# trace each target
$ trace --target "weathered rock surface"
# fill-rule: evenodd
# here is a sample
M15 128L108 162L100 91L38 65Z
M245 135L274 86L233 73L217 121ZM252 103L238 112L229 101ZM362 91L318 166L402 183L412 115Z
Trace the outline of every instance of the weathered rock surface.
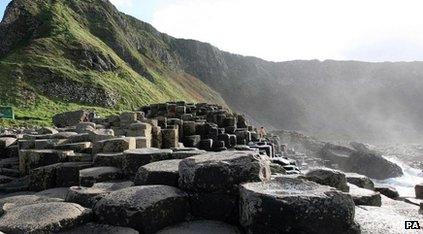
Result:
M368 206L360 206L356 207L356 212L355 219L358 224L360 224L363 233L385 233L389 234L404 233L421 233L421 230L405 230L404 227L405 221L417 220L421 220L422 216L419 212L419 207L414 205L408 204L404 202L400 201L393 200L382 195L382 207Z
M191 193L189 197L190 201L190 210L192 215L204 219L217 220L236 225L238 225L239 221L239 201L238 194L237 190L234 194L230 194L221 192L217 192L201 193L202 192Z
M30 195L16 195L18 196L13 196L0 199L1 213L6 212L17 207L25 206L27 205L44 203L55 202L60 202L64 199L45 197L46 196Z
M26 175L33 169L44 166L64 161L67 156L74 153L71 151L67 151L51 150L48 149L44 150L20 150L19 157L19 168L22 174Z
M139 232L131 228L115 226L104 224L92 223L88 223L73 229L65 231L58 233L65 234L138 234Z
M374 190L374 184L372 180L366 176L355 173L345 173L346 177L348 183L353 184L361 188L367 189Z
M55 188L49 189L35 193L34 195L47 197L52 198L57 198L65 200L66 197L69 192L69 188L67 187L58 187L60 188Z
M91 163L81 162L83 163L75 162L70 162L66 163L58 163L42 167L37 168L31 171L29 176L30 180L30 190L37 191L45 190L50 188L61 187L67 187L77 185L79 184L80 174L79 176L79 171L83 169L91 166Z
M417 199L423 199L423 184L419 184L415 185L415 194Z
M392 199L395 199L399 197L399 193L398 192L395 188L390 186L376 185L374 189L375 191L380 193Z
M93 149L93 153L115 153L122 152L126 150L129 150L136 149L136 142L135 138L131 137L124 137L122 138L118 138L110 139L99 141L94 143Z
M61 127L73 126L79 124L79 123L84 121L88 114L87 112L80 110L79 111L67 112L58 114L54 116L53 117L53 123L55 126L60 128Z
M354 223L354 203L350 195L341 192L327 186L323 186L304 179L285 176L278 177L267 183L254 182L241 185L240 192L240 216L241 225L246 229L248 233L350 233L359 233L359 230Z
M168 226L184 221L188 211L188 204L187 195L179 189L173 187L162 185L152 185L148 186L139 186L122 189L108 194L98 201L94 208L95 214L98 218L100 222L116 225L129 227L133 228L142 233L154 233Z
M91 167L93 168L89 168L83 169L79 171L79 175L80 185L83 186L92 186L94 183L99 182L116 180L121 179L123 175L121 169L113 167Z
M330 186L338 189L342 191L347 192L349 191L345 174L339 171L331 169L325 168L322 168L318 169L313 169L306 173L305 178L308 180L313 181L320 184Z
M356 206L358 205L369 206L381 206L381 197L380 193L372 191L373 190L365 189L361 188L352 184L350 184L350 194L352 197Z
M71 202L76 203L88 208L92 208L97 202L99 200L105 195L111 192L126 188L133 186L133 182L129 181L123 181L121 182L108 182L96 183L91 187L74 186L70 188L68 193L65 199L67 202Z
M122 162L122 168L123 172L127 175L135 175L139 167L150 163L158 161L171 159L172 151L173 150L167 149L145 148L146 149L141 149L129 150L125 151Z
M219 191L223 192L234 189L234 185L246 182L259 181L268 181L270 178L270 161L264 156L251 152L245 151L224 151L217 153L209 153L188 158L182 160L179 166L179 186L185 190L201 192L215 192Z
M93 162L95 166L108 166L113 167L122 168L123 154L124 153L103 153L99 154L96 154L94 157Z
M150 163L139 168L134 181L135 185L167 185L171 186L178 187L179 171L179 163L182 161L179 159L175 159L173 160L167 160Z
M45 203L29 205L15 208L7 212L0 219L0 231L7 233L44 233L57 232L65 229L72 228L89 220L91 216L91 210L84 208L77 204L60 202L53 202L49 203Z
M178 224L177 225L160 230L157 234L200 234L198 233L205 234L218 234L216 233L225 234L238 234L242 233L238 228L222 222L210 220L198 220L196 221L186 222Z
M319 154L321 158L329 161L329 164L334 164L342 170L348 172L352 172L365 175L371 178L378 179L386 179L403 175L402 168L395 164L391 162L384 158L378 153L370 150L361 143L359 148L356 144L354 144L355 148L350 148L342 146L332 145L334 144L327 143L322 149Z

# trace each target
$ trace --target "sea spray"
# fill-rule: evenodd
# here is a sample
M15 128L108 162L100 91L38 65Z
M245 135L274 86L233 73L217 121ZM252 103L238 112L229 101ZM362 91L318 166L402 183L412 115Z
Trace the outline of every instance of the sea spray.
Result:
M400 177L385 179L387 180L374 180L378 184L391 186L397 189L401 197L415 197L414 187L416 184L423 183L423 172L420 170L412 167L396 157L384 157L392 162L397 164L402 168L404 175Z

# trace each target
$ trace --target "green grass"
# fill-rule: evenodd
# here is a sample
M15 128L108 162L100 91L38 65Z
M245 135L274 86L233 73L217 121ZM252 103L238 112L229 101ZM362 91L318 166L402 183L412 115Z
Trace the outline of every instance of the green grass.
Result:
M25 8L36 18L44 22L36 37L24 41L15 49L5 57L0 60L0 105L9 105L14 107L17 119L13 121L0 121L1 126L51 125L51 117L55 114L62 112L80 109L94 109L102 115L106 115L126 110L134 110L144 105L160 102L181 100L191 102L210 102L225 105L223 98L198 79L192 77L180 71L176 71L171 65L163 63L150 46L156 50L165 51L169 49L165 36L157 34L151 26L144 23L135 21L132 17L121 15L128 23L127 29L120 29L113 11L104 3L98 0L59 1L41 0L30 1L18 0L25 4ZM48 82L55 82L59 80L65 80L75 85L87 86L113 93L119 100L113 108L99 107L89 103L69 103L43 92L38 89L39 85ZM80 67L81 58L72 56L74 51L89 51L102 56L111 58L116 63L116 70L101 72L91 69ZM113 48L117 46L124 49L133 60L133 63L142 68L149 74L148 78L136 72ZM137 46L127 39L129 32L136 36L146 50L142 53L137 50ZM67 4L77 4L82 13L74 11L76 6Z

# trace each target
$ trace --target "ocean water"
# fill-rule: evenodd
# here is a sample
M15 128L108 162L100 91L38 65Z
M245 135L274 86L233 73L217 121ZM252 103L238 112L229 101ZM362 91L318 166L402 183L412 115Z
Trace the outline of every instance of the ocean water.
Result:
M404 175L400 177L387 179L388 180L374 180L378 184L388 185L397 189L401 197L415 197L414 185L418 184L423 183L423 174L422 170L413 167L397 158L390 157L384 156L390 161L395 163L400 166L403 170Z
M397 144L399 145L384 146L374 147L378 150L382 152L384 157L390 161L397 164L402 168L404 175L400 177L387 179L388 180L375 180L376 183L390 186L395 187L398 191L401 197L415 197L414 185L418 184L423 183L423 172L421 168L417 168L416 162L423 162L423 145L417 145Z

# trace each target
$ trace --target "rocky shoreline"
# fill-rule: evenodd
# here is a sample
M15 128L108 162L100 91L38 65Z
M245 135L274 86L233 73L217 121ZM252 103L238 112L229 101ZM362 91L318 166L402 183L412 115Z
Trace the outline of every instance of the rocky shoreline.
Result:
M393 189L375 185L371 178L388 178L402 175L401 168L360 144L345 146L332 145L299 137L303 148L308 148L307 157L323 163L318 167L310 166L301 170L296 153L285 151L286 145L295 146L294 138L287 140L286 135L268 134L265 139L260 139L256 128L248 124L243 116L230 112L219 106L201 103L170 102L141 107L139 111L123 113L119 115L100 118L89 112L80 111L57 114L53 119L56 128L2 130L0 138L0 206L1 210L0 231L7 233L47 233L51 232L74 233L392 233L404 232L404 220L419 220L419 200L404 202Z

